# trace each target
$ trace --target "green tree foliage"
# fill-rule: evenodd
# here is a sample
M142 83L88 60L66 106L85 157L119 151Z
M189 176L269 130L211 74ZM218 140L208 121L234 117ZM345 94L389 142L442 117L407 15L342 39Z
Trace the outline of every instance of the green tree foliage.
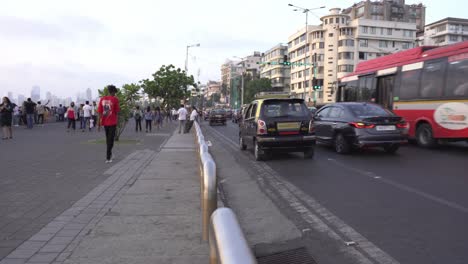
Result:
M248 81L246 86L245 84L244 101L245 104L249 103L254 100L254 97L256 93L267 91L272 91L276 90L272 87L271 82L271 80L266 78L260 78L262 79L257 79Z
M176 107L180 104L180 100L190 97L190 92L187 90L188 86L193 86L197 89L197 85L194 81L193 76L187 76L186 72L177 67L177 69L172 64L167 66L163 65L157 72L152 75L153 78L140 81L140 85L144 92L152 99L158 98L163 99L167 107Z
M141 88L135 84L126 84L120 89L118 89L116 96L119 100L120 113L118 115L118 119L117 130L115 140L119 141L120 137L124 130L129 120L130 116L131 109L135 106L136 101L139 100L140 96L139 92ZM98 90L100 97L109 95L108 91L107 86L102 90Z

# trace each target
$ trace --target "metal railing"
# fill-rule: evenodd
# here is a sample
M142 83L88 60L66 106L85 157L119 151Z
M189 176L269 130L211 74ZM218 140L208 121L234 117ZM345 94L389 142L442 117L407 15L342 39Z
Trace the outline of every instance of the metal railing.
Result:
M201 203L202 215L202 236L204 241L208 240L210 248L210 264L223 263L223 264L238 263L252 264L257 263L255 258L249 247L235 215L231 209L227 208L221 208L217 209L217 186L216 165L210 153L198 122L194 123L199 162Z

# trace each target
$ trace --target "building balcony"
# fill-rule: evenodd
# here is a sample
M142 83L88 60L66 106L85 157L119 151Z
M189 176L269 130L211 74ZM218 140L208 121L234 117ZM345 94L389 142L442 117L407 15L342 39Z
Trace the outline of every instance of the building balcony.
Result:
M355 51L355 47L353 46L354 47L346 46L340 46L342 47L338 47L338 51L339 53L342 52L353 52Z

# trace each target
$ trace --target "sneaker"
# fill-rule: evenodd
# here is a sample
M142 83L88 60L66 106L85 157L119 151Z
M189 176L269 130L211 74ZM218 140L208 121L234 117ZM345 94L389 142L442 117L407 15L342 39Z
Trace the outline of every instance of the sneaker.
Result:
M108 163L112 163L113 162L112 157L109 161L108 159Z
M109 160L106 160L105 163L109 163Z

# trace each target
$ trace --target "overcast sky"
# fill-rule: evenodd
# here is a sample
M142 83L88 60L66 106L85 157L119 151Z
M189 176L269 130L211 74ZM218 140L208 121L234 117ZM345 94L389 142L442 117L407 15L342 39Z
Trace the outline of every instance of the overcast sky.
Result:
M152 0L40 0L18 0L12 1L2 0L0 11L0 95L6 95L8 91L13 91L15 99L19 93L29 97L32 85L40 85L42 98L48 90L61 97L75 96L89 87L94 91L108 84L136 83L143 78L148 78L163 64L172 64L184 68L186 45L200 43L202 47L190 49L189 62L189 72L197 78L199 70L201 82L220 79L220 66L227 58L247 56L255 51L264 52L278 43L287 42L288 37L305 24L305 15L291 10L288 3L310 8L326 5L326 9L316 11L314 16L309 16L309 24L319 24L318 17L327 14L329 9L335 7L346 8L359 1L331 0L242 0L230 1L220 0L168 1ZM430 23L448 16L466 18L467 2L451 0L423 1L427 8L426 22ZM407 0L407 4L418 3L422 1Z

